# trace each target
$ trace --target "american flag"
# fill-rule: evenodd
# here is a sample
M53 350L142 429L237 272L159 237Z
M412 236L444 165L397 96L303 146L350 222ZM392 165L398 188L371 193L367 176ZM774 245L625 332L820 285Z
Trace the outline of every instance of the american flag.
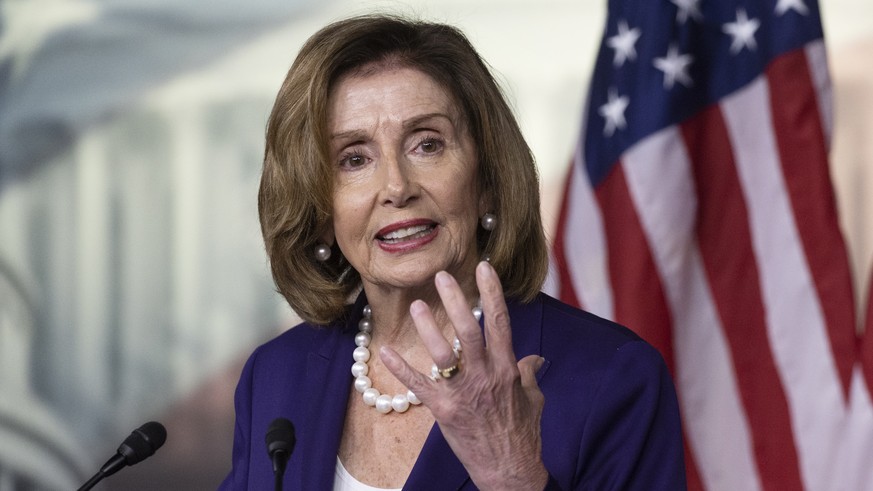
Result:
M873 389L873 276L872 274L868 284L868 294L866 316L865 314L866 322L865 333L871 333L871 335L865 335L864 341L862 347L861 356L864 378L869 388ZM873 452L871 452L870 456L873 456ZM870 444L873 445L873 440Z
M837 484L829 489L850 490L873 490L873 402L870 397L873 392L873 274L869 280L864 336L860 349L860 357L852 378L850 389L850 405L845 428L845 434L839 459L833 473Z
M568 178L553 247L553 269L547 289L566 301L631 327L660 350L675 376L683 417L690 489L732 490L783 489L844 489L850 478L833 479L842 457L858 448L847 449L850 395L856 359L855 315L851 276L828 169L831 111L830 84L819 10L814 0L612 0L590 90L580 139Z

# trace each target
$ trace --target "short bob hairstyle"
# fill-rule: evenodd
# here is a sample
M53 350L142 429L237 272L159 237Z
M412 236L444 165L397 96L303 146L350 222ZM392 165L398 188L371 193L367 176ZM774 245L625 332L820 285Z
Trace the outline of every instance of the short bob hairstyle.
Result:
M344 75L375 66L412 68L427 74L452 97L477 148L479 188L489 196L499 225L491 232L478 228L477 240L480 257L487 257L500 277L506 295L523 302L531 301L542 286L548 267L548 254L540 216L539 185L536 165L511 110L489 69L464 35L454 27L382 14L358 16L332 23L314 34L303 46L281 86L267 124L265 156L258 201L261 228L276 287L302 319L314 324L326 324L341 318L349 299L362 286L359 274L348 264L335 244L329 261L319 263L314 256L315 246L331 227L335 167L329 157L327 121L329 95L334 84Z

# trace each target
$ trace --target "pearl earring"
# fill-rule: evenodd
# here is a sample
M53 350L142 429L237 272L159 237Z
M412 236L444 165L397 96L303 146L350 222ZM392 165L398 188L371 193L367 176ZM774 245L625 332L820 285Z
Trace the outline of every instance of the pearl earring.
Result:
M315 247L315 258L320 262L325 262L330 259L331 255L331 250L329 246L323 243L318 243Z
M491 213L485 213L481 218L480 222L482 227L486 230L490 231L494 230L497 224L497 219L495 215Z

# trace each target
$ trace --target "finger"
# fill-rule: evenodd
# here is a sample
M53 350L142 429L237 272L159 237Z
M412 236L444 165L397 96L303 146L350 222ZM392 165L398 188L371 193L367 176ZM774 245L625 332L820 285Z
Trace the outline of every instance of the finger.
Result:
M536 374L544 364L544 358L538 355L529 355L519 361L517 365L519 370L522 386L526 387L538 386L536 379Z
M485 343L479 328L479 324L474 316L466 298L456 280L449 274L445 272L438 272L435 278L435 282L437 290L450 321L454 328L455 333L461 344L465 364L468 368L481 366L484 361L484 351Z
M433 360L439 368L447 368L455 365L457 361L451 346L442 333L434 320L433 315L428 305L424 302L420 300L415 300L410 306L410 313L419 335L425 347L430 354Z
M531 401L538 405L542 403L544 399L543 395L538 385L536 378L536 374L543 365L545 360L541 356L535 355L529 355L519 361L517 365L520 375L520 381L523 389L528 394Z
M433 392L433 383L429 377L417 371L408 364L405 359L388 346L384 346L380 348L379 355L385 367L425 405L430 399Z
M476 269L476 279L481 298L483 313L485 319L484 326L485 340L489 353L498 367L514 370L516 366L516 361L512 346L511 326L501 284L497 275L492 266L486 261L481 261Z

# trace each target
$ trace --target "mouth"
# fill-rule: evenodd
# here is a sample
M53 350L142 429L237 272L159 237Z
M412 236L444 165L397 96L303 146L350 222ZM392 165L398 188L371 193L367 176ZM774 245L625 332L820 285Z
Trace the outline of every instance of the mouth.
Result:
M411 225L393 229L387 232L378 234L376 239L386 244L396 244L408 241L413 241L428 236L435 228L437 224L431 223Z

